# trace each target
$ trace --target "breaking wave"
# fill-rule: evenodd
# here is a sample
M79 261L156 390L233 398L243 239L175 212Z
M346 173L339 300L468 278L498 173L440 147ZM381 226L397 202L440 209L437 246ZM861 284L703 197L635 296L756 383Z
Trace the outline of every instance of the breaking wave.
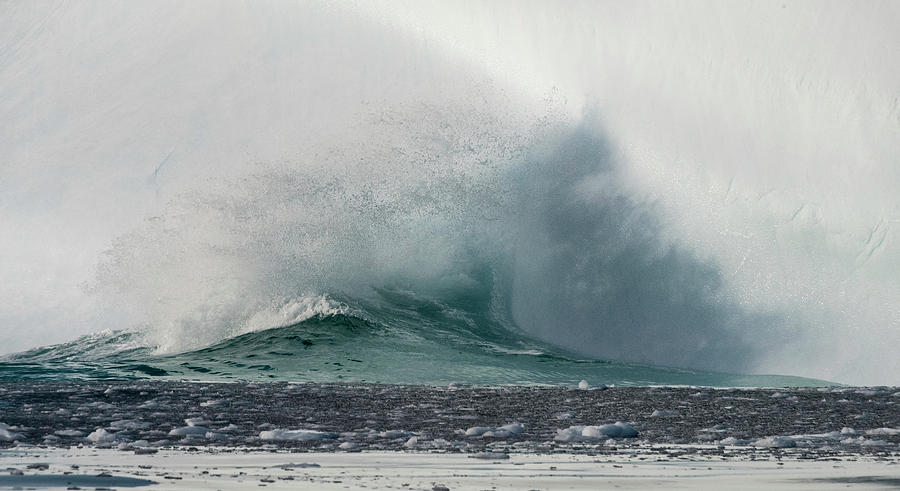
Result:
M896 13L858 5L659 6L652 4L529 4L536 12L519 22L518 4L424 5L253 2L204 8L166 1L140 6L81 4L3 5L0 24L10 41L0 55L1 119L18 122L11 133L0 133L0 179L11 192L0 194L4 277L30 279L1 287L0 324L7 339L32 325L41 341L67 339L100 328L101 333L7 357L2 369L101 376L113 374L403 382L568 382L580 378L613 383L737 383L718 372L789 373L844 382L882 382L896 376L900 289L896 237L897 75L877 55L893 44ZM867 23L840 47L816 34L843 30L833 20ZM59 50L63 32L78 40L85 32L104 33ZM58 91L61 66L76 71Z
M242 334L196 350L165 354L142 345L140 331L95 333L71 342L8 356L0 363L0 379L99 379L148 378L186 380L234 380L427 384L570 384L586 378L594 384L641 385L779 386L828 385L825 381L784 376L744 375L680 369L588 359L541 342L523 333L512 331L487 312L459 310L460 305L445 305L407 291L379 290L377 304L343 308L344 313L317 314L290 325Z

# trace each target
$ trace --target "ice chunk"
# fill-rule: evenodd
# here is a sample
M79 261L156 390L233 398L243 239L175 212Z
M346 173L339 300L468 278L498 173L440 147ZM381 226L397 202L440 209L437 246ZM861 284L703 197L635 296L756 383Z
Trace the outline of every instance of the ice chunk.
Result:
M108 432L102 428L97 428L94 432L90 433L87 437L87 439L96 444L100 444L111 443L115 442L117 438L116 434Z
M209 429L205 427L201 426L196 426L191 425L173 429L167 434L170 436L195 436L200 435L205 436Z
M8 424L0 423L0 441L13 441L24 438L22 434L10 431Z
M494 437L505 438L515 435L522 434L524 431L524 426L519 423L515 422L498 427L473 427L469 428L465 431L465 435L468 436Z
M757 447L776 448L791 448L796 447L796 441L792 438L788 436L772 436L756 440L752 445Z
M621 422L597 426L571 426L565 429L558 429L554 440L566 442L598 440L609 438L631 438L635 437L639 434L631 425Z
M389 430L377 433L374 435L381 438L393 439L400 438L405 438L411 434L407 432L400 430Z
M480 436L487 432L493 429L490 427L484 427L478 426L480 427L471 427L466 430L465 433L466 436Z
M338 437L337 433L324 432L312 430L297 430L276 429L272 430L259 432L259 438L263 440L299 441L307 441L329 439L334 439Z
M208 426L211 422L202 417L196 417L194 418L186 418L184 421L190 426Z
M65 429L61 430L58 430L53 433L58 436L71 437L79 437L84 436L84 432L78 430L70 429Z
M670 410L654 410L650 417L658 417L667 418L680 417L681 415L679 412Z

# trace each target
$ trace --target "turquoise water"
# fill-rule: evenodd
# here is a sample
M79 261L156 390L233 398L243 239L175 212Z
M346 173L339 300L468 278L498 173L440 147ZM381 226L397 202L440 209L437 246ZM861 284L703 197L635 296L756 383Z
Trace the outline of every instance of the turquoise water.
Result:
M401 290L378 290L375 299L357 300L347 313L317 315L295 324L238 335L202 348L178 353L159 353L152 347L143 345L141 331L112 331L85 336L71 342L7 356L0 363L0 378L65 379L123 379L142 378L218 381L231 380L321 382L363 382L417 384L576 384L583 379L597 385L815 386L829 382L792 376L730 374L588 359L534 339L509 326L487 305L468 299L456 298L458 304L469 302L467 311Z

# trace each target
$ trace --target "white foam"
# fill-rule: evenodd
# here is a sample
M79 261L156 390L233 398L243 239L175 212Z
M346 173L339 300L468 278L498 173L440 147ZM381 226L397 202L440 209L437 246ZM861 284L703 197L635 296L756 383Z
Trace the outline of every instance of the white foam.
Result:
M263 330L276 327L281 327L296 324L314 317L328 316L349 313L350 309L345 305L331 299L325 295L309 295L290 300L279 306L267 308L258 312L248 319L242 328L241 333Z

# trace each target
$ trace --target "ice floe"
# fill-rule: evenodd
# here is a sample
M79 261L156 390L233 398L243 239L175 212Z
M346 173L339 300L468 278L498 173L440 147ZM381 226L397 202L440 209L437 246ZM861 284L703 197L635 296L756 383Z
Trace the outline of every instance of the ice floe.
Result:
M498 427L489 427L481 426L468 428L465 432L465 435L470 437L475 436L479 436L485 438L494 437L503 438L507 438L511 436L522 434L525 430L522 424L515 422Z
M571 426L565 429L558 429L554 441L571 442L599 440L611 438L631 438L639 436L637 430L627 423L617 422L616 423L597 426Z
M298 430L274 429L260 432L259 438L263 440L288 441L306 441L332 439L336 439L339 435L335 433L312 430Z
M752 445L757 447L776 448L790 448L798 446L796 442L793 438L786 436L769 436L771 437L762 438L755 441Z

